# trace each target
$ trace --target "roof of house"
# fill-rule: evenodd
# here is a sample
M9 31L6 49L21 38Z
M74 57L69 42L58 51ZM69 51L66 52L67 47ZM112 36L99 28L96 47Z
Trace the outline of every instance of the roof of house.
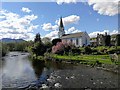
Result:
M85 32L77 32L79 33L67 34L66 34L61 37L62 39L69 38L81 37L84 33Z

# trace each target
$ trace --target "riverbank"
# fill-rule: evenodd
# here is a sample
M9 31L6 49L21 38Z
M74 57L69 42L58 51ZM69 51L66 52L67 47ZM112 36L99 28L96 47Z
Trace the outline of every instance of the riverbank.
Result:
M82 65L79 65L75 66L71 69L66 69L56 70L53 72L52 72L50 76L47 80L49 83L46 85L50 88L60 88L75 89L92 89L93 87L93 90L99 88L99 89L103 89L107 90L105 88L113 90L111 89L113 89L117 90L118 86L118 74L113 73L111 72L107 72L106 74L106 71L100 70L96 68L86 67L88 66ZM45 88L45 83L42 88Z
M118 67L120 64L120 62L118 62L116 63L111 61L109 55L85 55L71 56L60 55L54 54L47 54L44 58L44 60L48 60L51 61L52 60L53 61L62 62L74 64L80 64L78 63L83 64L90 67L96 67L96 68L108 71L114 72L115 73L120 73L120 72L118 72L119 70L118 71L119 67Z

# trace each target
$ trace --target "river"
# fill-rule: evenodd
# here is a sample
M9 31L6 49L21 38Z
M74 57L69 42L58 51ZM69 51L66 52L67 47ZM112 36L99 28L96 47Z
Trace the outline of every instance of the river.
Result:
M15 52L11 52L7 54L1 62L0 67L0 73L2 73L2 88L22 88L26 89L31 88L37 88L35 89L42 88L118 88L118 75L115 73L105 71L96 69L97 68L88 67L84 65L79 64L75 65L77 64L64 63L49 61L45 62L29 60L28 55L30 54L28 53Z

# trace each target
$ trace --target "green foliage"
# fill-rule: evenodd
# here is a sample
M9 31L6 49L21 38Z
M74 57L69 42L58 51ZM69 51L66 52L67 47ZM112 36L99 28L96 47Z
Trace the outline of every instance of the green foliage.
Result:
M112 36L109 35L105 36L105 46L110 46L111 37Z
M87 46L84 48L85 54L91 54L92 53L92 49L88 46Z
M57 38L58 39L53 39L52 42L53 45L55 45L59 42L61 42L61 39Z
M37 55L35 56L43 55L44 55L44 54L46 50L46 49L43 43L41 42L36 42L32 48L32 52L35 54Z
M8 48L6 44L4 43L0 43L0 55L5 56L7 54L8 50Z
M120 46L120 34L116 35L116 38L117 46Z
M80 55L74 56L60 55L55 54L51 56L56 59L70 60L74 60L83 61L93 62L98 64L104 63L105 64L115 64L111 62L109 55ZM97 61L98 62L96 62L96 61Z
M32 53L36 55L36 57L41 56L43 56L47 49L47 48L51 47L49 45L51 44L47 42L44 42L47 44L44 44L41 40L40 34L38 34L40 33L36 34L33 47L31 48L32 52Z
M6 43L0 42L1 46L0 44L0 50L3 52L1 52L3 57L4 56L5 56L8 51L18 51L27 52L29 50L30 51L29 47L30 48L32 45L33 47L33 42L31 41L24 41L22 42L14 42Z
M37 33L34 40L35 44L37 42L41 42L40 34L38 33Z
M71 49L73 55L80 55L81 51L79 48L76 47Z

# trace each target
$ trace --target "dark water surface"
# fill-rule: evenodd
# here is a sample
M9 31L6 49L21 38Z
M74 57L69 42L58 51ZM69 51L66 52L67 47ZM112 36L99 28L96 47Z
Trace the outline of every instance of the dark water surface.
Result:
M29 53L14 52L10 52L2 61L2 65L0 65L0 73L2 73L2 88L29 88L33 87L38 88L36 87L49 88L61 88L59 87L68 88L118 88L118 75L114 73L108 72L102 70L98 70L95 68L87 67L83 65L75 65L66 63L54 62L48 62L34 61L34 62L28 59L28 57Z

